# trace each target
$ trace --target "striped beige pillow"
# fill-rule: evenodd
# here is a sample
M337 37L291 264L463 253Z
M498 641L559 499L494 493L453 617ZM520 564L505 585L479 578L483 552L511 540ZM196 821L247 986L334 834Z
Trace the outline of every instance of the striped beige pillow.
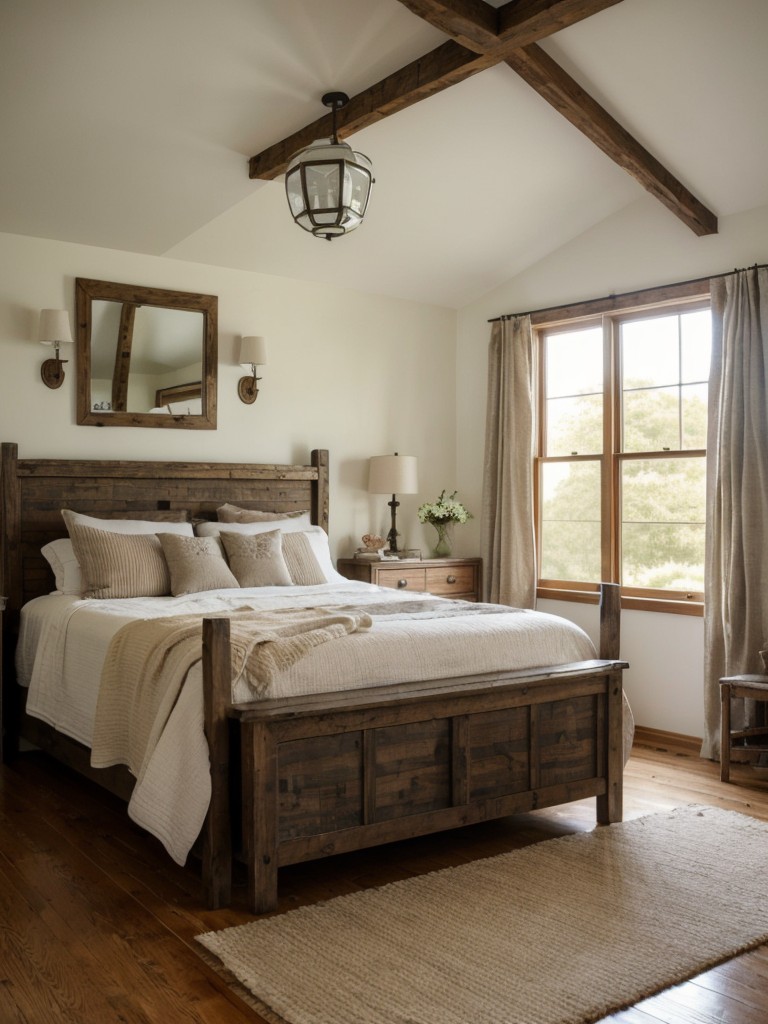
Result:
M83 597L103 599L169 595L170 591L170 576L159 538L153 534L131 534L115 533L68 522L68 527L74 551L81 568L83 579Z
M227 503L217 508L217 517L219 522L228 523L273 522L283 520L304 518L306 525L310 525L310 514L308 510L303 510L284 512L270 512L243 508L238 506Z
M314 553L308 536L304 532L292 533L284 532L282 536L282 551L292 582L296 585L306 586L326 583L326 578Z

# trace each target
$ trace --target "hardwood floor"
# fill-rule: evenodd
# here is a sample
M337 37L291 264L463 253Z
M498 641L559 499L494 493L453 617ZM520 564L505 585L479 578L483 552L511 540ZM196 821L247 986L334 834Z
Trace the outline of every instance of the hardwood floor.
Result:
M0 1023L5 1024L157 1024L257 1024L261 1019L199 955L195 934L250 920L242 905L216 912L200 910L198 879L193 871L174 866L156 842L132 825L120 803L37 754L25 754L12 766L0 767ZM279 911L557 836L594 827L594 801L590 800L454 832L281 870ZM768 782L757 780L748 768L734 768L734 784L720 784L718 766L700 760L694 751L672 741L664 748L637 742L626 771L625 818L693 802L718 806L768 820ZM614 1024L764 1024L768 1021L768 945L719 966L684 984L607 1018Z

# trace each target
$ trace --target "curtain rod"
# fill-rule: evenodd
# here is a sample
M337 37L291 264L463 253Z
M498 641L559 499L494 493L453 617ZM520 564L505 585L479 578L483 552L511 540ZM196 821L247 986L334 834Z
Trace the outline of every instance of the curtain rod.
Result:
M622 293L615 293L597 299L585 300L574 300L569 302L520 313L506 314L491 318L487 322L491 323L522 316L528 316L559 311L577 305L584 305L590 303L608 302L634 295L640 295L646 292L657 291L661 288L670 288L687 286L706 282L748 269L766 269L768 264L755 264L747 268L733 268L735 270L670 284L653 286Z

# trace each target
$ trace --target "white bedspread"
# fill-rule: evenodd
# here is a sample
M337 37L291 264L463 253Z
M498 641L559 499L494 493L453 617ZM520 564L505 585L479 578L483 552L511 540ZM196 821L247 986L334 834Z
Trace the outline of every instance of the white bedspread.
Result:
M594 647L585 633L567 619L527 610L478 615L469 604L466 613L443 618L374 615L372 628L317 647L276 679L266 697L281 697L477 673L530 668L595 658ZM128 621L167 615L219 612L238 608L267 609L377 605L384 601L419 602L425 596L347 582L313 587L276 587L219 591L178 598L145 598L100 601L50 595L31 602L23 611L17 662L18 680L29 687L27 711L90 747L101 671L112 636ZM210 798L209 764L202 717L202 675L200 662L192 668L159 741L134 790L128 811L133 819L161 840L174 860L182 864L200 830ZM233 692L234 703L253 699L248 689Z

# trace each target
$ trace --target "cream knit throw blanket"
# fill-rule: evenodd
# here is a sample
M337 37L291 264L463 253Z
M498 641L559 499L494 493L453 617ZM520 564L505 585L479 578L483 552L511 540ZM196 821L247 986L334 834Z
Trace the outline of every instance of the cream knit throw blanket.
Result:
M202 614L134 621L121 628L112 640L103 667L95 719L91 763L95 768L124 763L138 779L156 746L190 668L202 658ZM363 612L337 614L316 608L254 613L251 609L225 613L229 620L233 683L243 678L255 697L261 696L277 673L291 666L315 646L371 626L371 617Z

